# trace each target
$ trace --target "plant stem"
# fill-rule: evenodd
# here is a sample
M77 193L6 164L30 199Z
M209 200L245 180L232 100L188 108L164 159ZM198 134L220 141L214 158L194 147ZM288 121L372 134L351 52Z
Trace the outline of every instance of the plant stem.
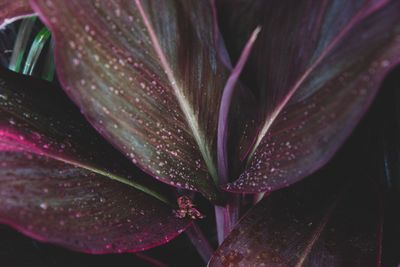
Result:
M240 195L232 194L228 200L227 204L224 206L215 206L215 213L218 239L218 243L221 244L228 235L235 225L238 220L239 216L240 208Z
M160 261L152 257L142 253L135 253L135 256L148 263L154 266L159 267L168 267L168 265L163 263Z
M214 251L210 244L208 242L201 230L195 222L193 222L191 226L186 230L186 233L192 243L201 257L205 263L208 263Z
M223 241L224 240L226 235L225 230L227 227L226 228L226 223L227 211L225 207L219 206L215 206L215 213L217 232L218 242L219 246Z
M265 197L265 192L261 192L263 193L258 193L254 195L253 204L254 205L255 205Z

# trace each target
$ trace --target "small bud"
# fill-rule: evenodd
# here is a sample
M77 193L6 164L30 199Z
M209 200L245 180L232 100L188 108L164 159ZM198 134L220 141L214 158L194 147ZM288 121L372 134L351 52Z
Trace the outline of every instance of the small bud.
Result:
M193 220L197 219L201 219L205 217L199 210L195 208L195 206L190 198L186 196L182 196L177 199L177 203L179 207L179 209L174 211L175 216L178 218L183 218L188 217Z

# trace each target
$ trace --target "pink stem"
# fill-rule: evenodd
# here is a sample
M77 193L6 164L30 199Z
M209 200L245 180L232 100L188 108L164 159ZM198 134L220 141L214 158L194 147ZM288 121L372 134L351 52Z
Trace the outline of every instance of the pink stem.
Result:
M201 257L205 263L209 263L208 262L213 254L214 250L209 243L204 235L201 230L195 222L193 222L191 227L189 227L186 231L186 233L192 243Z
M135 253L135 256L148 263L156 267L168 267L168 265L164 263L160 262L162 261L157 260L152 257L142 253Z

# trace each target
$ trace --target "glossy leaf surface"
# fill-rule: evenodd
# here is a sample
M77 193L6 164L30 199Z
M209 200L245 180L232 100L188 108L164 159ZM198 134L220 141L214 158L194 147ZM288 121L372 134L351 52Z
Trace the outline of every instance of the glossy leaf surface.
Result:
M221 25L228 24L226 43L228 47L233 44L231 51L237 50L235 38L239 40L239 45L243 44L244 37L258 25L262 25L262 30L255 45L243 80L254 90L258 92L263 120L247 169L235 182L224 187L229 191L253 193L271 191L287 186L312 173L328 161L348 136L371 102L384 76L400 60L400 2L379 0L375 1L225 1L220 7L220 13L226 15Z
M5 223L36 239L57 244L76 250L93 253L110 253L143 250L167 242L179 234L189 223L185 220L176 218L171 207L163 202L165 197L147 181L148 177L131 178L128 174L136 173L130 162L99 137L96 131L90 127L78 111L61 91L35 79L29 78L1 69L0 90L0 222Z
M248 212L216 252L209 263L209 267L220 266L361 266L379 266L380 258L381 222L376 189L372 188L370 181L363 179L359 180L356 185L350 183L352 178L341 179L337 177L329 177L334 179L328 180L323 177L315 177L287 189L273 193ZM368 186L359 186L363 183Z
M46 1L36 0L31 2L34 8L52 31L56 43L55 54L58 73L64 88L83 111L95 128L135 163L153 176L162 181L175 186L199 191L210 199L215 199L215 186L210 175L217 181L216 160L216 134L219 103L227 74L225 67L220 61L214 48L212 32L212 14L208 1Z
M0 28L13 21L18 18L33 14L34 13L29 4L29 0L0 0Z
M229 118L228 120L229 112L232 110L230 106L232 102L238 80L250 53L252 47L261 28L257 28L252 34L243 50L242 54L237 64L233 69L224 88L224 92L221 99L221 103L219 112L218 127L218 137L217 141L218 157L218 161L219 179L220 183L224 183L228 182L228 170L232 169L228 164L228 138L229 126L231 126L231 132L238 131L238 135L243 133L244 137L236 138L234 139L239 140L238 144L231 144L234 146L239 145L238 149L233 151L234 154L239 154L237 158L240 159L241 150L248 148L250 145L243 144L240 140L248 141L246 130L251 125L240 125L240 122L248 120L252 113L250 107L251 106L246 106L248 113L242 114L245 119L239 121L239 125L232 125L237 127L232 127L229 123ZM241 91L238 96L244 95L246 99L246 91L240 86ZM255 105L255 101L251 104ZM241 112L240 108L237 112Z

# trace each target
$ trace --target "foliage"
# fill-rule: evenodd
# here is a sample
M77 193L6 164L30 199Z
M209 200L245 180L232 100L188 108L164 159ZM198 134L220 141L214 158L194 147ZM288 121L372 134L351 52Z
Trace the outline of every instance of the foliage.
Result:
M19 25L17 34L7 36L15 42L11 56L3 55L2 62L9 62L0 71L0 221L37 240L92 254L132 252L137 253L166 243L185 231L204 262L212 266L381 266L384 203L395 196L398 183L398 139L388 130L390 124L382 124L379 131L363 126L377 136L376 155L360 157L364 144L340 151L345 159L329 162L353 131L374 99L384 79L400 60L400 2L393 0L319 1L167 0L125 0L105 1L20 0L16 1L0 1L0 21L2 25ZM149 257L151 253L139 255L150 264L162 266L162 262ZM389 112L397 128L398 110ZM9 23L27 15L23 22Z

